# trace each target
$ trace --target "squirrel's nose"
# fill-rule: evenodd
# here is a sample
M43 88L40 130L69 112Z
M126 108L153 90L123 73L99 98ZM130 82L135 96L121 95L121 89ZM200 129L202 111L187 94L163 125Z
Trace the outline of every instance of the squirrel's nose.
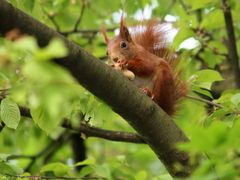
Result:
M112 61L117 62L118 61L118 57L116 57L112 59L114 60Z

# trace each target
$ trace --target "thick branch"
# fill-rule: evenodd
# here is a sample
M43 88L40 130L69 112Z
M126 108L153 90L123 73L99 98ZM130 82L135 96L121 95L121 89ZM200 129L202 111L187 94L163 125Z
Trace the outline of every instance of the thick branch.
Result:
M19 28L24 33L35 36L41 46L45 46L53 37L57 37L63 40L69 50L69 55L65 58L56 60L56 63L68 69L71 73L78 81L84 87L111 106L113 110L127 120L127 121L143 138L149 145L156 154L160 160L164 163L170 174L174 176L186 176L190 174L193 168L189 163L189 157L187 153L177 150L174 146L178 143L187 141L187 138L181 130L165 112L155 103L121 75L82 49L72 42L68 41L67 39L36 20L15 8L4 0L0 0L0 32L3 34L14 28ZM184 168L177 168L176 163L181 164Z
M229 58L230 62L229 62L234 74L235 82L236 86L239 87L240 87L240 76L239 59L237 49L236 40L234 31L233 22L231 11L228 0L222 0L222 3L224 16L226 27L228 38L227 45Z

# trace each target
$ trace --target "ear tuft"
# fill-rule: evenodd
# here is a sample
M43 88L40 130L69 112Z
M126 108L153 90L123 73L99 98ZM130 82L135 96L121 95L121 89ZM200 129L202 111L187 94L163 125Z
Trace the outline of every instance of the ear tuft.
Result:
M105 27L101 26L100 31L101 33L104 37L106 43L108 44L110 40L109 39L107 36Z
M129 42L133 41L132 40L132 39L129 32L128 28L124 25L123 14L121 15L120 28L120 37L128 41Z

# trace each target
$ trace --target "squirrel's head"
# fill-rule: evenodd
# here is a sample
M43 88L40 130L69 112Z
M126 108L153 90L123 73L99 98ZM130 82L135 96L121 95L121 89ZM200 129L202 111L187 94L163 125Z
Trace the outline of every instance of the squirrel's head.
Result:
M123 15L121 18L120 29L120 34L111 40L108 39L105 32L103 32L104 37L106 42L108 46L107 50L107 54L110 59L115 62L123 60L127 60L132 58L134 56L134 52L133 47L134 49L134 43L129 32L128 28L124 25L123 20Z

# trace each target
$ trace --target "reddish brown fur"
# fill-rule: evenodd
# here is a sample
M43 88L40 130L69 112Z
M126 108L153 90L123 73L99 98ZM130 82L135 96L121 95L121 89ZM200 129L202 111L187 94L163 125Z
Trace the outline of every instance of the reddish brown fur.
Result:
M151 20L144 25L144 24L137 26L129 33L128 29L124 25L122 17L121 19L120 34L108 43L108 51L109 57L115 60L122 62L124 68L126 68L134 73L138 78L143 79L149 79L151 86L150 90L154 97L153 100L161 107L170 115L173 115L176 109L175 108L177 102L180 98L186 94L186 88L185 84L179 78L179 74L176 70L175 66L176 58L177 59L175 54L171 52L166 43L166 31L162 25L156 20ZM140 85L142 86L150 84L145 81ZM121 47L121 42L125 43L126 47ZM145 88L150 89L148 87ZM146 87L139 87L144 88Z

